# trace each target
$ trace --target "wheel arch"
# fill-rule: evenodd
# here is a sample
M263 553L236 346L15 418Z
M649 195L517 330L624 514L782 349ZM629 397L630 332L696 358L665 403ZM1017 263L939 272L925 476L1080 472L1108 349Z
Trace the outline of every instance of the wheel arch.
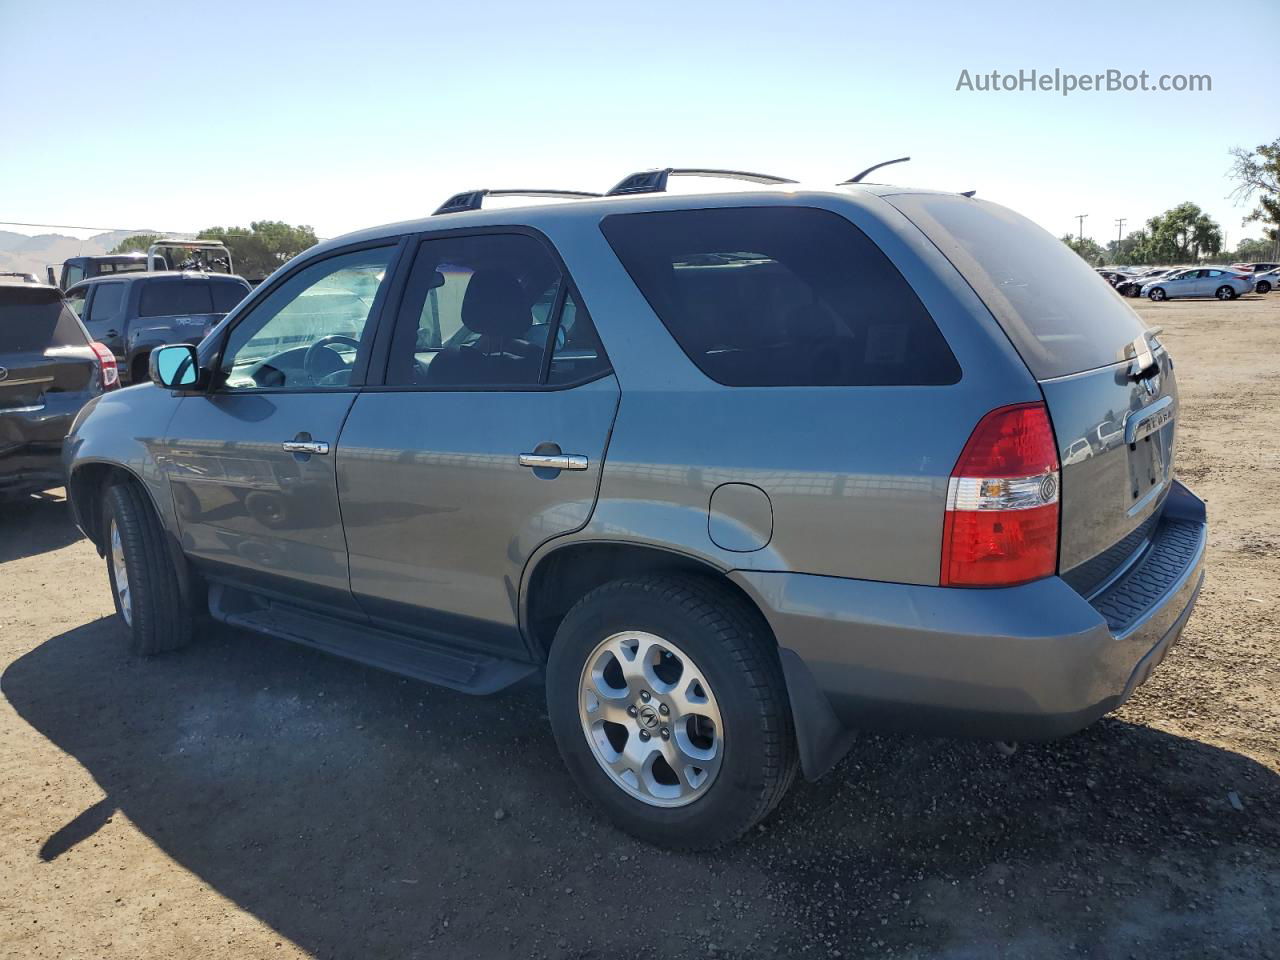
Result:
M127 466L111 461L85 461L76 464L67 480L67 493L77 524L94 545L101 557L106 555L106 536L103 513L105 491L113 482L122 481L132 483L143 492L146 501L159 519L165 545L178 576L180 592L184 600L189 600L200 587L201 580L189 563L180 543L156 498L156 491L141 476Z
M521 593L520 616L521 627L538 661L545 661L560 623L574 603L593 589L620 577L668 573L674 575L694 576L713 581L742 602L757 616L762 629L776 647L777 641L763 612L754 598L728 575L728 571L709 560L667 547L623 541L592 539L577 541L553 548L534 559L526 573Z
M90 461L76 465L67 482L67 494L79 527L98 550L99 555L105 555L105 536L103 512L103 495L108 486L118 480L133 482L145 491L153 509L159 511L148 485L130 469L120 464L103 461Z

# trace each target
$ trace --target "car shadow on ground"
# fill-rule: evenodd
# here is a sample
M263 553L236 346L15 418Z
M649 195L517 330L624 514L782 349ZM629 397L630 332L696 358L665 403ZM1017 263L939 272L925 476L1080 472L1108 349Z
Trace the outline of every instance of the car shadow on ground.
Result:
M147 661L130 660L115 621L103 619L53 637L10 665L0 680L4 695L23 719L87 769L106 795L30 850L52 868L119 810L183 868L316 956L652 957L845 956L975 957L1265 955L1274 946L1280 890L1280 777L1243 755L1110 718L1078 736L1002 757L988 744L865 736L836 771L816 784L799 784L767 824L728 850L699 855L668 854L631 841L600 820L565 780L536 687L477 699L399 678L268 638L217 628L190 649Z
M75 525L70 506L60 489L23 497L0 501L0 564L59 549L81 539L82 534Z

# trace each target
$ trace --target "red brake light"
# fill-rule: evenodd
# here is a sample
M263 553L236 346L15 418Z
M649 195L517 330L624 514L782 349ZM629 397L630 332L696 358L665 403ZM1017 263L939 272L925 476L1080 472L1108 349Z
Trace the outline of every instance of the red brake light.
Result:
M1052 575L1056 571L1059 529L1059 464L1054 436L1044 404L1015 404L992 411L981 420L962 451L950 478L942 547L941 584L945 586L1009 586Z
M110 349L100 342L94 341L91 345L99 360L100 386L104 391L117 388L120 384L117 361Z

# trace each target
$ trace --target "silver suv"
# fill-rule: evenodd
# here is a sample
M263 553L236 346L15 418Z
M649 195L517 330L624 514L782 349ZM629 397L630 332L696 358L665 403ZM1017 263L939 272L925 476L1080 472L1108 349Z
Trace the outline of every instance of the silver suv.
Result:
M1204 505L1173 477L1177 392L1172 358L1124 302L1060 241L1011 211L969 196L869 185L812 189L755 174L756 187L683 196L664 191L669 170L631 176L608 195L481 210L486 191L456 196L434 216L329 240L292 260L231 311L200 345L156 349L149 383L99 398L79 417L66 444L70 493L80 526L104 555L118 614L140 655L182 647L205 616L470 693L490 693L541 674L554 736L576 783L628 832L673 849L709 847L737 838L779 803L797 771L819 778L849 749L855 730L882 728L1014 740L1069 735L1122 703L1161 660L1186 623L1201 585L1206 529Z

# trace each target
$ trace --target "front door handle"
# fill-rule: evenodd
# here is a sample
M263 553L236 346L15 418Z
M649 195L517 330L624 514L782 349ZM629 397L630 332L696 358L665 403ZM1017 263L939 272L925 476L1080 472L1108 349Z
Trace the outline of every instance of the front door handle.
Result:
M526 467L559 470L566 470L583 471L588 469L588 459L585 455L521 453L518 458L519 465Z
M284 451L299 454L308 454L327 455L329 452L329 444L326 442L314 441L286 441L281 444Z

